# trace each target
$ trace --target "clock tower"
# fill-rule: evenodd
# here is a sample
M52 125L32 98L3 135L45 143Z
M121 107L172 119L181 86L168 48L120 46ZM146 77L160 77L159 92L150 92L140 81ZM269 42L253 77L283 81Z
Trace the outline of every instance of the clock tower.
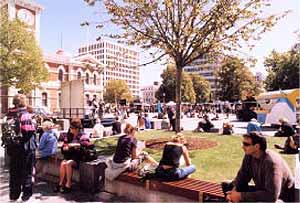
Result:
M40 16L41 12L43 9L43 7L33 1L29 0L0 0L0 6L1 8L6 7L8 12L8 18L11 19L17 18L19 19L28 25L30 30L34 33L37 41L39 44L40 38Z

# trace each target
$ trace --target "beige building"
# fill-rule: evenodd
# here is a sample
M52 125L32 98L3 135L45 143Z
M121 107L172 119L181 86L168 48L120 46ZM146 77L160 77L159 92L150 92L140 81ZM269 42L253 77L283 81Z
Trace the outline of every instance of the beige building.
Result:
M47 82L43 82L40 86L27 95L29 102L33 107L43 107L51 111L56 111L60 106L61 90L61 81L68 81L77 79L81 79L85 81L84 90L84 95L88 98L92 99L96 95L99 99L103 99L103 73L104 65L92 55L87 55L79 57L73 57L63 52L63 50L59 50L54 54L43 54L45 65L49 73L49 77ZM28 31L34 32L37 39L39 42L40 34L40 15L43 8L39 5L32 1L26 0L0 0L0 8L7 8L9 19L19 18L30 26L30 30ZM0 83L0 93L1 103L0 101L1 116L7 113L8 109L12 104L12 97L19 91L13 87L2 87Z
M87 46L83 46L78 49L78 55L82 56L86 54L91 54L105 66L103 73L104 77L103 84L105 88L105 86L109 80L122 80L126 82L131 92L134 97L140 97L140 78L139 59L139 55L137 51L129 48L120 44L111 42L107 40L100 39L98 42L92 43Z
M159 88L159 86L157 82L153 82L155 83L152 85L145 86L141 88L142 100L143 103L146 103L152 105L150 104L155 104L157 101L156 97L155 99L155 94Z

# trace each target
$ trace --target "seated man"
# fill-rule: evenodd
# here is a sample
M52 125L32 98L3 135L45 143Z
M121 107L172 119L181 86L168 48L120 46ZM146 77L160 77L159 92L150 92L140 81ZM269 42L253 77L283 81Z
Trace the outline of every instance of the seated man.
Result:
M254 118L253 117L247 125L247 132L248 134L253 131L261 132L262 131L261 128L261 124Z
M280 129L276 132L274 136L283 137L287 137L291 136L295 134L295 130L294 129L289 122L287 118L281 118L278 120L280 124Z
M210 120L208 116L209 115L205 115L204 114L203 119L200 120L197 127L194 131L197 132L209 132L214 126Z
M243 149L245 153L241 167L236 177L232 183L222 183L222 188L227 200L230 202L275 202L280 201L289 202L293 202L295 197L294 190L294 179L290 169L284 159L278 154L270 150L266 150L267 148L266 138L264 137L258 132L254 131L243 136ZM254 186L249 186L248 184L252 179L254 183Z
M300 147L299 144L300 135L299 134L295 134L292 136L287 137L286 141L285 142L284 147L281 146L276 144L273 146L277 149L279 149L283 150L282 153L293 154L297 154L299 152L298 148Z
M230 120L226 120L223 122L222 133L224 135L229 135L233 134L233 125L228 121Z
M115 119L115 121L112 126L112 129L113 135L121 134L121 121L120 123L118 115Z

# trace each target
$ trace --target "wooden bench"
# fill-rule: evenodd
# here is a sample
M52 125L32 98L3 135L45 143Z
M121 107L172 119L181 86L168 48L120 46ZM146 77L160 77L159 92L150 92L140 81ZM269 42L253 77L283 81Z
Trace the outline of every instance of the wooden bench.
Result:
M117 179L119 181L128 183L139 187L143 187L145 191L143 194L139 194L141 198L135 200L144 201L154 201L152 200L158 201L162 200L167 201L172 201L172 199L178 201L196 201L200 202L211 201L225 201L224 195L220 184L191 178L187 178L182 180L166 182L153 179L147 180L144 183L140 181L140 177L135 173L131 173L127 172L120 175ZM152 192L160 192L156 196L162 193L168 193L168 197L164 195L158 198L157 197L153 198L153 196ZM183 197L183 199L179 199L179 197ZM152 196L148 198L147 195Z

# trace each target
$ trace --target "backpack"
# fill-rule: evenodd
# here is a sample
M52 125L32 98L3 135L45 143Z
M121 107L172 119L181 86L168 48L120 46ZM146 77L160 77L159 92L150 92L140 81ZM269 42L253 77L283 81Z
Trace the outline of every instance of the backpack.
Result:
M18 113L17 116L14 117L5 121L6 122L2 123L2 135L1 139L2 141L1 146L5 148L11 148L22 145L22 141L21 124L20 116Z

